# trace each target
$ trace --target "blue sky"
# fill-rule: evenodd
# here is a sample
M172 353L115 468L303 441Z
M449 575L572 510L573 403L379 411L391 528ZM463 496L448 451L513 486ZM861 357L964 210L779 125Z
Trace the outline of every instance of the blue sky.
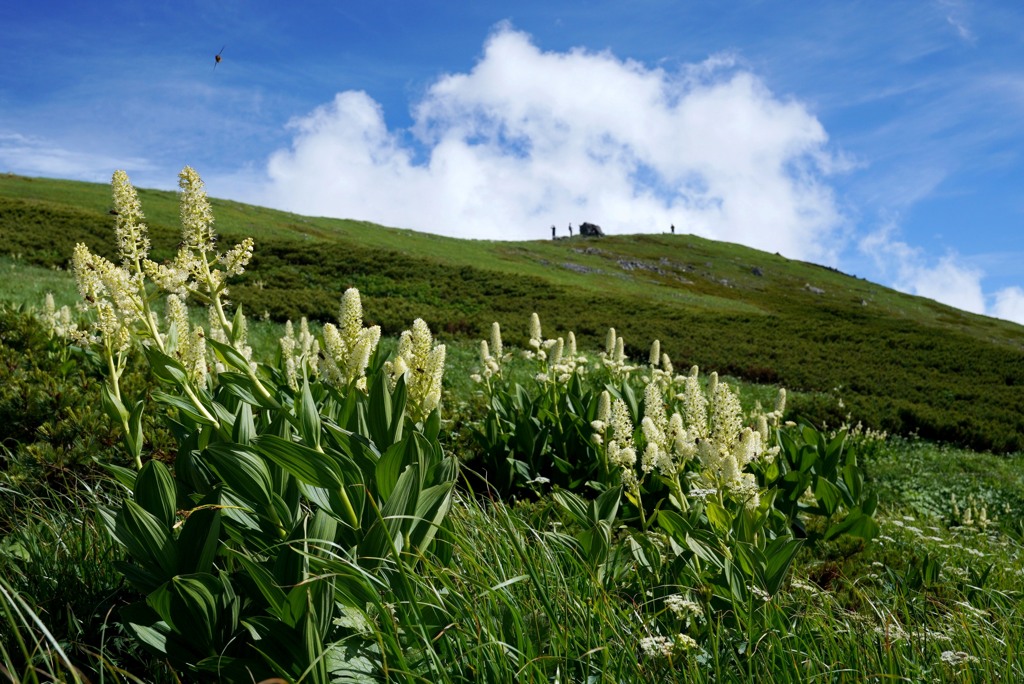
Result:
M550 225L595 221L611 232L663 232L668 226L821 263L966 309L1024 323L1024 4L1017 2L665 2L656 0L572 2L185 2L5 3L0 21L0 171L106 182L115 168L125 168L137 186L175 188L176 172L187 163L202 173L210 194L309 214L348 217L465 237L508 239L545 238ZM223 48L223 61L214 69L214 55Z

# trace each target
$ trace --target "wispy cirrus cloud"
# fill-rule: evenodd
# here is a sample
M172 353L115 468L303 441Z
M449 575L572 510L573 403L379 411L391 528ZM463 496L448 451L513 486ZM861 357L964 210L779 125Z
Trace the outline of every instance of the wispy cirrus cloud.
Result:
M108 182L113 170L127 168L149 171L155 167L145 159L134 157L120 157L80 149L71 149L51 140L14 133L0 133L0 166L7 171L22 174L81 179L96 182Z

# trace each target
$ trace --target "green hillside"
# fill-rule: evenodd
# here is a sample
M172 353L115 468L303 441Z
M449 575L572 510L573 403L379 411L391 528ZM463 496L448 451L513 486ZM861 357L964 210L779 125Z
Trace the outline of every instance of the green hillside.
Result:
M739 246L686 235L641 235L516 242L458 240L350 220L307 217L213 199L217 229L227 242L250 234L257 239L255 259L231 292L249 313L281 320L303 316L333 320L342 291L353 285L361 290L367 320L394 334L420 316L443 336L478 338L498 319L511 342L524 343L529 313L539 312L548 336L572 329L586 346L601 345L608 325L614 325L635 358L646 358L647 346L656 337L680 371L692 364L755 381L782 385L806 393L795 409L815 420L838 423L847 413L873 427L999 451L1024 449L1024 327L962 312L923 298L914 297L826 268ZM9 257L3 278L19 278L19 268L66 266L76 241L86 242L94 251L111 257L109 186L0 175L0 253ZM171 192L139 190L157 258L170 258L177 244L177 197Z

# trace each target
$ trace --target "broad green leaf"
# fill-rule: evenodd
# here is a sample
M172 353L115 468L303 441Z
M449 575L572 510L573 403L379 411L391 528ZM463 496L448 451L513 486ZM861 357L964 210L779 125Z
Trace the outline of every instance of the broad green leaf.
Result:
M595 568L606 560L610 543L610 526L604 521L599 521L583 531L577 536L587 560Z
M253 417L252 409L250 404L243 401L239 403L232 432L232 441L237 444L244 446L250 445L252 439L256 437L257 433Z
M710 530L704 529L696 529L686 536L685 543L698 557L719 569L723 568L723 563L730 555L728 550L723 547L720 538Z
M144 595L154 590L166 581L166 576L158 571L156 572L151 572L139 565L125 561L114 561L113 566L128 582L133 587L139 592Z
M614 524L615 519L619 508L622 491L622 485L609 489L599 495L593 503L593 518L594 522L603 521L610 525Z
M661 565L661 553L648 536L640 534L630 534L627 541L631 554L636 562L646 569L649 572L656 573L660 571Z
M805 444L799 447L798 466L799 471L806 473L813 468L822 475L819 462L820 456L819 451L814 447L808 444Z
M408 465L417 462L416 443L408 434L404 439L388 448L377 462L375 470L377 490L379 496L385 500L390 496L402 470Z
M227 366L247 374L249 370L249 361L235 349L229 345L217 341L211 338L207 338L206 343L214 352L216 357Z
M855 505L861 500L864 478L863 474L858 466L852 463L843 467L842 472L843 481L850 498L849 505Z
M319 410L311 392L307 377L303 382L300 402L297 407L300 429L303 439L307 446L319 451L321 442L321 420Z
M556 502L560 504L570 515L577 524L586 525L590 522L588 514L588 506L585 500L576 494L566 490L556 490L552 495ZM661 511L661 515L664 515L665 511Z
M731 514L716 501L709 499L706 503L706 513L709 521L713 527L720 534L724 536L728 535L732 527L733 518Z
M239 304L232 319L231 334L230 338L232 343L238 343L241 339L246 326L246 322L243 312L243 308L241 304Z
M391 430L392 420L392 399L388 387L388 383L379 377L370 388L368 400L368 407L367 424L370 436L374 443L386 449L393 443Z
M733 601L741 604L745 603L746 595L746 583L742 571L738 570L733 562L729 558L724 558L722 565L722 570L728 589Z
M429 547L445 518L451 506L451 496L455 484L453 480L423 490L419 495L414 513L415 519L409 532L410 542L414 547L424 550Z
M310 546L309 552L318 555L329 555L339 551L335 546L338 530L338 522L325 511L321 509L316 512L310 522L308 530L308 542Z
M305 648L306 664L304 675L308 676L310 682L329 682L330 678L328 674L326 655L324 651L324 640L318 625L317 616L308 611L303 626L303 640Z
M120 425L127 421L129 414L121 401L111 392L108 384L103 382L101 392L102 403L105 412L115 424Z
M826 516L830 516L834 514L843 500L842 491L834 484L824 477L818 477L815 486L814 492L815 498L819 505L823 510Z
M181 413L196 424L213 425L214 422L202 415L190 401L184 398L159 391L154 391L152 397L156 401L178 409Z
M142 422L142 417L145 405L144 401L138 400L134 406L128 419L128 433L125 435L127 440L131 456L135 459L139 459L141 455L143 445Z
M139 471L114 464L103 464L103 468L107 470L114 478L118 483L130 490L134 491L136 479Z
M824 535L824 539L828 540L843 534L847 534L867 540L874 538L880 531L878 524L870 515L866 515L859 507L851 510L844 520L831 526Z
M144 348L151 370L156 377L164 382L182 387L188 384L188 377L187 372L180 362L151 346Z
M757 584L761 584L763 580L763 575L765 564L765 558L757 548L751 543L740 541L734 541L731 547L735 561L748 578L755 580Z
M764 572L765 590L772 595L777 594L783 582L791 564L802 544L802 540L786 536L775 539L767 546L764 552L765 562Z
M687 522L685 518L675 511L667 510L662 510L658 512L658 524L668 535L674 538L681 543L685 540L687 534L692 531L692 526Z
M219 536L221 528L221 517L219 508L220 498L218 491L203 499L197 507L188 512L177 542L179 554L179 573L183 574L211 572L214 560L219 549Z
M878 500L876 492L872 491L865 497L861 505L861 509L865 515L872 516L876 509Z
M418 467L411 464L403 470L388 499L379 514L380 518L375 522L359 545L359 556L368 559L381 559L393 555L395 551L401 551L404 545L403 532L409 525L408 519L413 512L418 491L419 478L417 473Z
M435 408L427 418L424 427L423 433L426 438L427 439L432 441L437 439L440 432L441 422L440 410Z
M276 408L274 404L260 393L255 384L249 376L243 373L226 371L218 374L217 379L223 389L245 403L266 408Z
M220 617L218 596L223 588L220 581L212 575L204 573L176 576L147 596L147 602L170 628L200 652L209 651L214 644L214 636Z
M253 443L259 452L301 481L318 487L335 488L342 486L345 480L339 464L331 455L319 452L306 446L269 434L262 434Z
M166 466L161 462L154 460L150 460L143 467L135 481L134 492L135 501L144 509L161 521L168 530L173 526L175 521L177 492L174 480Z
M257 505L257 510L270 506L272 486L271 477L266 463L248 447L227 443L216 443L210 445L204 453L209 466L225 484L246 500ZM264 509L261 513L266 514Z
M260 592L267 602L270 614L280 619L284 620L287 614L286 599L286 594L275 581L271 572L241 552L231 551L235 558L241 565L244 572ZM293 622L290 626L295 626Z
M160 653L167 654L167 626L163 623L158 623L152 626L139 624L129 621L128 626L129 631L134 634L139 641Z
M160 520L132 500L126 500L116 517L114 535L117 540L125 546L131 556L153 573L163 577L170 577L177 570L177 558L175 546L168 527Z

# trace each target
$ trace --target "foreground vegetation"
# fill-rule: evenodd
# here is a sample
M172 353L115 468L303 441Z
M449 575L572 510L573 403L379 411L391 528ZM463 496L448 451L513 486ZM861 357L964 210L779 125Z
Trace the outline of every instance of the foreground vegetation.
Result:
M869 484L879 495L879 535L869 544L843 538L799 552L784 587L743 628L730 623L729 611L711 616L700 651L671 661L644 658L639 641L654 635L647 618L666 611L654 594L671 590L653 578L642 591L599 580L550 497L521 497L517 503L485 499L460 489L449 516L453 563L425 562L411 578L417 602L436 605L441 596L452 626L444 633L459 642L466 655L452 664L451 679L511 680L580 680L570 669L592 667L610 681L646 681L653 677L681 681L869 681L895 675L909 681L1016 681L1024 674L1024 625L1019 592L1024 572L1019 511L1024 503L1024 457L983 455L915 440L862 441L863 461ZM105 531L96 509L121 497L124 490L107 476L101 464L131 465L131 459L97 402L100 368L86 364L67 371L60 347L34 319L7 307L1 316L5 425L17 425L18 440L6 440L0 568L5 607L3 664L10 681L82 680L97 681L176 681L166 662L148 652L129 636L119 614L137 596L116 569L126 552ZM617 530L611 548L622 553L629 543ZM43 377L56 379L45 391L31 391ZM470 373L470 364L448 368L451 375Z
M608 331L603 352L585 351L568 329L549 338L534 315L518 349L506 344L496 323L474 354L448 353L419 319L392 344L381 344L381 328L364 324L359 291L345 290L336 321L317 329L289 323L272 360L251 345L245 317L226 303L226 285L252 268L249 242L220 252L199 178L188 168L182 175L182 249L172 263L153 263L138 201L125 177L115 175L117 263L78 246L74 258L79 287L93 318L82 319L49 303L31 315L6 305L0 312L0 418L5 426L0 556L0 663L11 681L654 681L869 680L1014 681L1023 676L1021 594L1024 484L1020 455L982 455L847 426L830 432L799 422L776 387L736 386L714 373L678 372L659 342L637 358L618 331ZM186 298L209 307L204 326L182 306Z

